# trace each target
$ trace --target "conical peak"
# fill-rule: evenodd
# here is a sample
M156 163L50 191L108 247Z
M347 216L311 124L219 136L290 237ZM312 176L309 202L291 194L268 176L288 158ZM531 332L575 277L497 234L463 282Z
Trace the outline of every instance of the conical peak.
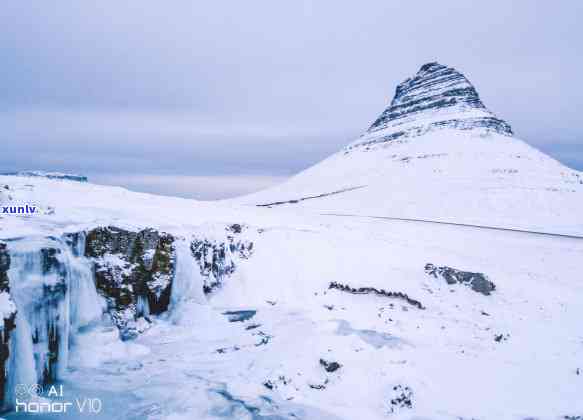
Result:
M443 69L448 67L436 62L430 62L421 66L420 70L419 70L418 74L424 72L429 71L433 71L436 69Z
M484 106L475 88L463 74L455 69L436 62L431 62L421 66L418 72L412 77L405 80L397 86L391 105L375 120L365 135L365 139L361 139L354 144L383 142L404 136L409 137L421 135L431 130L447 128L463 130L483 130L500 134L511 136L512 132L510 125L498 118ZM380 138L371 139L371 134L380 134Z
M405 81L398 85L391 106L402 104L414 104L422 103L431 104L433 99L443 99L443 97L451 99L446 103L441 105L454 105L460 102L466 103L472 107L485 108L481 102L477 92L473 86L463 74L454 69L435 62L424 64L414 77L406 79Z

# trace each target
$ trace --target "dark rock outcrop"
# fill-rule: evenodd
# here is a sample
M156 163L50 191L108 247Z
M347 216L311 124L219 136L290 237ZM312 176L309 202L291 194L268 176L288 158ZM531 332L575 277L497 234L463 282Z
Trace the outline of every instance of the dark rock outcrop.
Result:
M450 285L459 283L464 284L472 288L472 290L485 295L490 295L492 291L494 291L496 287L494 283L488 280L487 276L482 273L467 272L445 266L437 267L429 262L425 267L425 272L430 275L436 278L441 277Z
M253 242L247 241L242 239L238 236L242 229L241 225L232 225L226 229L228 233L225 242L220 242L208 239L195 239L191 244L191 251L200 268L200 272L204 279L203 292L207 294L218 288L224 283L225 279L232 275L235 271L236 267L233 256L242 259L247 259L253 254Z
M205 294L211 293L216 288L220 287L224 278L230 276L235 270L235 265L232 259L228 258L227 249L229 244L223 243L216 243L206 239L194 240L191 244L191 251L200 268L201 274L205 278L203 289Z
M336 371L341 368L341 366L338 362L332 361L328 361L320 358L319 362L326 372L331 373Z
M322 390L326 389L326 386L328 382L328 380L325 380L324 383L320 384L316 384L310 383L309 386L312 389L318 390Z
M411 409L413 406L413 391L407 386L399 385L393 386L392 392L393 396L390 400L389 412L394 413L400 409L404 408Z
M5 292L9 292L9 282L7 272L10 267L10 256L8 252L6 243L0 241L0 293Z
M414 77L407 79L397 86L395 94L390 105L374 122L360 140L349 146L348 150L356 147L391 141L402 138L419 136L433 130L447 128L459 130L470 130L477 129L509 136L513 134L510 125L497 117L486 108L480 99L476 90L464 75L455 69L433 62L423 65Z
M331 282L328 289L334 289L354 294L374 294L387 297L400 299L403 300L409 304L416 307L420 309L425 309L425 307L418 301L409 297L406 293L398 292L387 291L383 289L378 289L370 287L366 287L354 288L348 285L335 282Z
M84 254L94 262L96 289L108 301L108 310L124 339L136 338L140 328L136 321L143 319L150 322L149 316L163 313L168 309L176 266L175 238L170 234L151 229L146 229L135 232L111 226L95 228L87 233ZM203 291L207 294L222 285L227 277L231 276L236 270L235 259L247 259L253 253L253 243L240 238L240 234L246 228L238 223L225 227L226 235L223 241L205 238L195 238L190 245L191 254L200 268L200 272L203 277Z
M122 338L133 338L138 333L135 321L142 316L146 318L151 314L159 314L167 310L170 301L171 285L175 267L174 236L151 229L134 232L114 227L101 227L88 231L85 248L85 255L93 259L95 266L95 279L98 292L106 298L111 316L122 333Z
M257 311L255 310L239 310L235 311L229 311L223 312L223 315L226 315L230 323L231 322L243 322L251 319L256 315Z

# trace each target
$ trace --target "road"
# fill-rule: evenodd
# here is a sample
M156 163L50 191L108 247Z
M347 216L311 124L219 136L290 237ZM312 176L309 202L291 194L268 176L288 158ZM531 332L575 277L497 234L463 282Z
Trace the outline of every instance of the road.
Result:
M324 216L347 217L353 217L394 221L400 221L418 223L422 223L446 225L470 228L510 232L561 238L575 239L582 240L583 236L545 232L525 230L512 228L489 226L469 224L422 219L408 218L404 218L384 216L360 215L354 214L332 213L320 213Z

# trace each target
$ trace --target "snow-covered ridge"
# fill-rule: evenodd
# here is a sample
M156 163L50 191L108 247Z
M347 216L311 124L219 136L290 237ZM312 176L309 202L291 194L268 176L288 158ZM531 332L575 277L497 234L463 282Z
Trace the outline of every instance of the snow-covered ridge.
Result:
M87 176L76 174L71 174L56 172L34 171L17 171L15 172L7 172L0 174L0 175L11 176L34 177L39 177L43 178L64 180L82 182L87 182L88 180Z
M435 62L423 65L414 77L407 79L397 86L395 95L390 105L373 123L364 135L348 147L348 151L355 147L385 142L401 138L418 136L437 129L452 128L459 130L483 130L511 136L512 130L509 124L498 118L486 108L480 99L475 88L463 74L453 68Z

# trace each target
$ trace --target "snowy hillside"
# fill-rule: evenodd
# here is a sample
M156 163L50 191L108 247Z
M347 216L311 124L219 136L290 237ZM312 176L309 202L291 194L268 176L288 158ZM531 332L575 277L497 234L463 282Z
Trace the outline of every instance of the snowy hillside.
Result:
M388 217L413 218L547 231L561 233L583 233L583 174L565 166L513 136L509 125L489 112L481 102L476 91L466 78L454 69L432 63L422 67L415 77L399 85L392 103L363 135L341 151L290 179L285 184L236 200L250 205L283 204L308 209L315 212Z
M88 416L74 404L67 413L18 411L18 400L40 404L100 400L91 418L171 420L202 419L555 419L583 419L583 312L580 267L583 254L583 177L512 136L510 126L487 110L466 78L451 68L430 63L398 87L394 101L364 135L343 150L278 187L236 200L206 202L158 196L63 179L23 176L0 176L0 208L35 207L35 213L0 212L0 333L0 380L5 418L72 419ZM396 220L389 217L482 225L478 227ZM50 384L63 385L64 395L48 396ZM490 229L484 227L504 227L566 235Z

